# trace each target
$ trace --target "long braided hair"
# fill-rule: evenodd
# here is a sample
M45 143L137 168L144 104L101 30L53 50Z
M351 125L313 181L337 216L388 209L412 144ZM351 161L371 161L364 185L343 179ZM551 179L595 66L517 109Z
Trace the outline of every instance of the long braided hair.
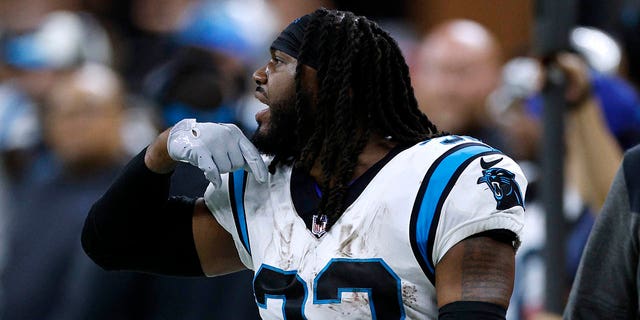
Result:
M409 70L396 41L373 21L349 12L323 9L319 9L313 13L306 29L298 59L303 62L312 50L319 58L317 73L318 93L312 119L304 115L309 113L304 108L307 104L302 82L303 64L298 63L295 76L296 92L297 132L295 132L298 154L297 159L274 159L269 169L273 171L279 163L294 162L296 167L310 170L315 163L319 163L322 170L320 211L328 216L333 223L343 211L346 192L360 154L373 134L383 137L390 137L390 141L402 144L412 144L441 134L423 113L419 110L410 81ZM316 44L308 39L316 39Z

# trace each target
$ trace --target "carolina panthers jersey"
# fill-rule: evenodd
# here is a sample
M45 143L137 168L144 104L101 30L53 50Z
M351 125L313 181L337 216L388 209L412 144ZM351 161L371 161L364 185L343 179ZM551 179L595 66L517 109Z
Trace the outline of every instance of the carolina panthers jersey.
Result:
M435 267L451 247L471 235L490 230L508 230L517 239L523 227L524 197L527 181L516 163L498 150L469 137L446 136L425 141L400 151L388 160L353 197L342 215L328 228L324 217L314 215L311 222L302 219L301 205L294 202L295 185L292 181L292 167L281 167L263 184L256 182L247 171L240 170L225 176L223 186L216 190L210 185L205 194L205 202L219 223L233 236L239 256L246 267L255 271L253 283L255 299L262 319L436 319L438 314L434 288Z

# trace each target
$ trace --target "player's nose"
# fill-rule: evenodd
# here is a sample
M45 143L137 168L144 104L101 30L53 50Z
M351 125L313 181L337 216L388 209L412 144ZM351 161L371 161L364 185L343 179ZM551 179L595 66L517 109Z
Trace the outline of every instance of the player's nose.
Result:
M266 69L266 65L256 70L253 74L253 79L257 85L262 85L266 84L267 80Z

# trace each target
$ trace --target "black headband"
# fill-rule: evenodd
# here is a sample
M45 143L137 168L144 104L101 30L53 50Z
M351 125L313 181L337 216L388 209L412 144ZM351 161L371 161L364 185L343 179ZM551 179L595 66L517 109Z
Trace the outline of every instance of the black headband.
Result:
M299 62L309 66L318 70L319 58L317 55L317 50L310 50L306 55L303 62L299 57L302 46L305 30L311 20L310 15L305 15L295 20L284 29L271 45L271 49L281 51L299 60ZM310 41L316 42L314 38Z

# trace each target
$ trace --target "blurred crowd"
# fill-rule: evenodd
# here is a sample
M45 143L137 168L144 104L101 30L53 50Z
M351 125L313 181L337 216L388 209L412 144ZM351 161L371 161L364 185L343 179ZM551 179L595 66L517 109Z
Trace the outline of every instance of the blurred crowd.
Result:
M545 216L540 197L539 182L550 178L540 171L542 97L547 68L532 52L504 52L499 39L487 27L470 20L452 18L420 35L399 13L365 4L351 4L347 1L239 0L133 0L129 1L73 0L9 0L0 2L0 319L258 319L251 289L252 274L248 271L211 279L172 278L146 274L102 271L82 253L79 237L88 208L102 194L126 161L147 145L159 132L186 117L206 121L235 123L249 135L256 126L253 114L264 106L254 99L250 73L269 59L268 46L279 30L294 18L320 6L353 10L357 14L372 14L396 38L409 62L416 96L423 111L442 131L476 137L519 160L530 183L526 201L526 227L517 258L516 283L508 319L533 319L544 312L544 276ZM577 268L583 248L625 150L640 142L640 109L634 65L633 46L622 28L618 35L604 25L575 27L570 34L571 49L553 58L567 80L565 136L565 180L566 259L557 272L565 273L567 294ZM180 164L172 178L172 195L202 196L207 183L199 169ZM640 8L632 7L622 15L623 22L637 25Z

